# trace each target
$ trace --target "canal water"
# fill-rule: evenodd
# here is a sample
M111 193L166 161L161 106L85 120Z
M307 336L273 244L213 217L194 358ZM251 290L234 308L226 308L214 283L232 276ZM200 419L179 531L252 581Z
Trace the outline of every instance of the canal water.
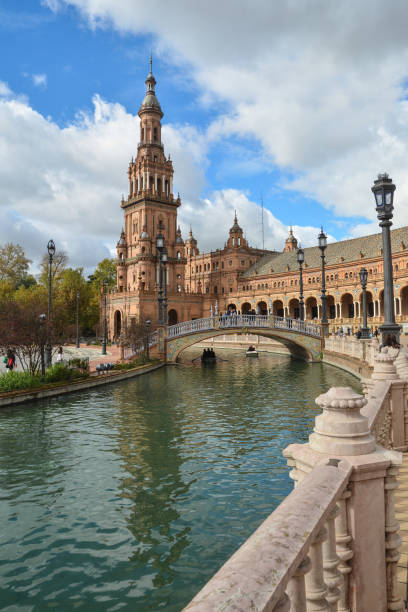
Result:
M1 502L0 609L8 611L81 610L87 611L178 612L290 491L292 487L281 452L289 443L306 441L318 409L313 398L333 386L351 386L360 392L359 381L347 373L330 366L293 361L287 356L261 355L259 359L247 359L240 353L221 353L225 360L210 368L190 364L165 368L151 374L100 389L5 410L0 412L0 488Z

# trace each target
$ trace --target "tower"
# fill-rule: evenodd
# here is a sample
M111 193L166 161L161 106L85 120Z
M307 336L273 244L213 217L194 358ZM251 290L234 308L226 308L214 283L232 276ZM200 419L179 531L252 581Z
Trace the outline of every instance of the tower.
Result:
M290 226L290 230L289 235L285 242L284 252L288 252L292 251L297 250L298 246L297 239L294 237L293 232L292 226Z
M247 243L243 235L243 229L238 225L237 216L235 212L234 223L229 232L229 238L227 242L227 247L230 248L246 247Z
M158 253L156 247L156 236L160 231L164 238L168 256L167 273L167 293L180 292L184 286L184 244L181 237L181 233L177 231L177 210L181 203L180 197L173 198L173 166L170 156L166 158L161 138L161 121L163 113L155 93L156 81L152 72L152 61L150 58L150 70L146 80L146 93L138 112L140 119L140 140L138 145L136 158L131 160L128 167L129 191L128 198L122 201L121 206L124 212L124 234L118 244L118 271L117 288L119 292L128 291L157 292L158 272Z

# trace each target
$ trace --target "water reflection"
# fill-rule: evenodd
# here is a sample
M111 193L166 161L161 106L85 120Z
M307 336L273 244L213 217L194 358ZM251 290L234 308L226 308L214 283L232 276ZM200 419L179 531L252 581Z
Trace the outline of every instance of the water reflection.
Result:
M262 356L257 360L246 360L241 354L222 354L227 360L210 369L188 365L162 369L147 376L89 392L0 412L0 510L3 521L0 598L4 609L41 612L49 606L60 610L104 611L109 609L178 612L207 580L287 494L292 487L281 451L293 441L306 441L318 408L314 403L315 396L334 385L351 385L360 390L359 382L350 375L335 368L292 360L286 356Z

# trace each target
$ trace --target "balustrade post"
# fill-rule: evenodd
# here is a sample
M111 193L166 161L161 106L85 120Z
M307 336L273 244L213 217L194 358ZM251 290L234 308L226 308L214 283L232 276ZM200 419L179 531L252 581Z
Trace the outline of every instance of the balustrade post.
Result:
M347 500L351 495L350 489L346 489L338 503L339 508L339 512L335 520L335 524L337 551L340 561L338 568L343 580L340 590L340 598L338 604L338 612L350 612L349 601L349 576L352 570L351 566L349 563L353 557L353 552L351 544L352 538L348 530L347 509Z
M290 608L291 612L305 612L306 608L305 574L309 572L312 566L310 558L306 556L292 576L287 587L287 593L289 596L291 606Z
M305 577L307 612L331 612L329 604L326 598L328 590L324 581L323 572L322 542L327 538L327 532L326 528L322 528L316 536L311 546L308 554L311 562L311 569Z
M398 594L397 571L397 565L400 557L399 548L401 544L401 538L399 534L399 524L395 516L394 494L395 490L398 486L397 476L399 471L398 466L392 464L387 471L385 481L385 524L386 568L387 590L387 602L389 611L398 612L402 612L406 608Z
M336 551L335 523L335 519L339 514L339 507L337 504L330 513L327 519L327 537L323 544L323 557L324 579L328 589L328 593L326 598L329 604L331 612L337 612L337 603L340 599L340 590L339 588L342 584L343 580L338 568L340 559Z
M284 594L277 604L275 606L273 609L273 612L288 612L292 609L290 600L287 594Z
M338 609L343 611L364 612L378 610L385 611L387 606L395 606L396 611L401 611L400 602L395 593L395 570L399 540L397 535L398 525L394 519L391 497L386 503L387 492L385 479L396 475L386 470L401 462L401 453L379 447L368 427L368 418L359 411L367 402L366 398L355 393L351 388L334 388L317 398L315 402L323 408L323 413L316 417L314 430L307 445L292 444L283 452L295 469L291 476L300 479L325 459L340 458L339 469L351 466L350 485L351 495L347 495L339 502L340 514L335 520L338 551L340 561L339 570L343 577ZM349 569L350 558L354 561ZM330 591L325 599L330 597Z

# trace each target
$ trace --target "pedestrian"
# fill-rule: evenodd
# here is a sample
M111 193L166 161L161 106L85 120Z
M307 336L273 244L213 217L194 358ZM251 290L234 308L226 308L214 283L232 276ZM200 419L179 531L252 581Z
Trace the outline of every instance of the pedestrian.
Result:
M9 373L13 371L13 370L16 365L16 358L14 352L10 349L8 349L7 354L7 358L6 369L7 367Z
M376 338L378 337L379 333L379 331L377 327L376 327L373 333L373 334L375 337Z
M63 349L61 345L58 349L56 361L58 363L62 363L63 361Z

